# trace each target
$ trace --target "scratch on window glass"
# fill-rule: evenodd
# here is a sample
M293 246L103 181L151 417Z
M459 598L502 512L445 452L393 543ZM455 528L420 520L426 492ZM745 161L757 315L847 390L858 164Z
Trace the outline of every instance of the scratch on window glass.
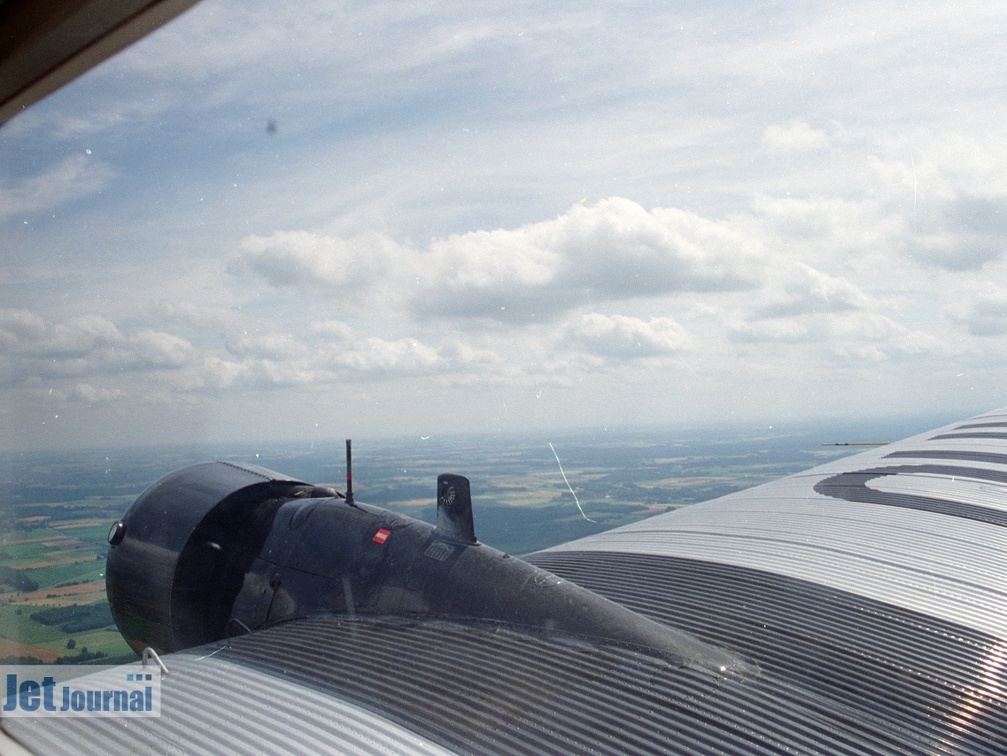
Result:
M552 443L548 442L556 460L561 474L570 492L573 496L575 502L583 518L588 521L593 523L597 522L586 516L584 511L575 492L568 479L563 468L559 457Z

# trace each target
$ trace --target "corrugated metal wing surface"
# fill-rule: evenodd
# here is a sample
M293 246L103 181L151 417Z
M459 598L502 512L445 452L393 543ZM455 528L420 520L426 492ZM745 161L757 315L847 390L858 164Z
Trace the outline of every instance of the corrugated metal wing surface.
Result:
M767 672L826 698L931 739L925 751L1007 753L1007 450L1007 415L993 413L838 461L783 480L575 542L532 556L532 561L638 611L747 654Z
M24 742L44 753L76 753L81 742L100 743L111 752L431 752L436 746L467 753L819 753L915 752L940 746L943 733L919 728L911 715L892 716L827 695L777 664L748 679L726 679L704 671L676 668L633 650L538 637L494 628L442 622L378 623L314 617L239 639L210 657L187 652L170 657L171 674L163 690L163 716L152 720L12 720L7 726ZM819 663L821 675L836 671Z
M281 754L295 752L385 754L439 754L447 751L379 715L327 693L260 669L224 655L206 656L216 648L178 653L167 657L170 673L161 683L161 717L152 719L92 718L66 719L6 719L3 728L34 752L45 754L78 754L85 751L141 754L224 753L243 754L260 753Z

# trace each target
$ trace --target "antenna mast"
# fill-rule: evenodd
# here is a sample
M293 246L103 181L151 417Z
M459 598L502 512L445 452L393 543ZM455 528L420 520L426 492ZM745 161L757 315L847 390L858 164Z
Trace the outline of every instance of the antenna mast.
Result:
M345 500L347 504L354 506L352 487L351 445L351 440L346 438L346 487Z

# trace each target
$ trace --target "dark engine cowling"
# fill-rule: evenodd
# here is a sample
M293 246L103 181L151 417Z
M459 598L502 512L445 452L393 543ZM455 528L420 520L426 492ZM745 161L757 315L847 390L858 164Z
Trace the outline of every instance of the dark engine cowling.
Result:
M147 489L110 531L106 575L106 589L111 610L120 631L138 654L146 646L165 651L194 646L226 635L230 607L241 585L241 578L259 554L282 502L310 493L312 487L282 475L259 468L218 462L195 465L169 474Z
M258 467L219 462L195 465L170 474L145 491L110 532L106 582L111 612L125 639L138 654L148 646L159 652L175 651L251 631L292 618L320 614L336 614L348 617L401 616L501 623L533 632L559 633L596 641L626 644L681 664L738 672L748 668L737 656L710 646L684 632L656 622L526 562L477 542L474 533L468 480L458 475L439 476L437 527L402 515L346 500L330 488L319 488Z

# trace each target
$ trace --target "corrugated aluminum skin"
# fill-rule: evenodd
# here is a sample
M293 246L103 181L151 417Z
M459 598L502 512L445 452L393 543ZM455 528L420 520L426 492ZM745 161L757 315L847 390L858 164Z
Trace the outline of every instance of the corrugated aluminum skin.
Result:
M161 717L153 719L4 719L4 730L34 752L45 754L78 754L86 751L141 754L154 753L232 753L236 754L310 752L316 753L437 754L447 751L374 712L363 709L328 693L286 678L282 673L266 672L218 647L180 652L165 657L170 672L161 682ZM274 648L278 658L287 655L303 656L303 649L279 641Z
M738 652L759 667L757 675L726 677L697 669L677 668L638 650L478 623L309 617L216 645L171 655L160 720L5 720L3 726L21 742L41 752L77 752L83 743L112 752L430 752L441 748L465 753L1006 753L1007 735L1007 531L1000 522L1007 500L1007 439L1007 414L992 414L851 457L784 480L532 555L529 560L641 613Z
M977 452L1007 455L1007 440L947 440L942 437L964 426L1002 416L993 415L950 426L831 463L779 481L557 547L549 553L603 551L685 558L729 564L811 581L968 626L1007 639L1007 529L1000 524L1007 501L1007 467L1003 464L958 459ZM825 496L814 489L842 474L852 480L867 479L863 486L837 484ZM921 466L948 472L926 472L933 481L929 495L919 490ZM913 495L894 493L892 487L915 487ZM883 470L894 471L879 476L867 471ZM984 502L976 494L980 480Z

